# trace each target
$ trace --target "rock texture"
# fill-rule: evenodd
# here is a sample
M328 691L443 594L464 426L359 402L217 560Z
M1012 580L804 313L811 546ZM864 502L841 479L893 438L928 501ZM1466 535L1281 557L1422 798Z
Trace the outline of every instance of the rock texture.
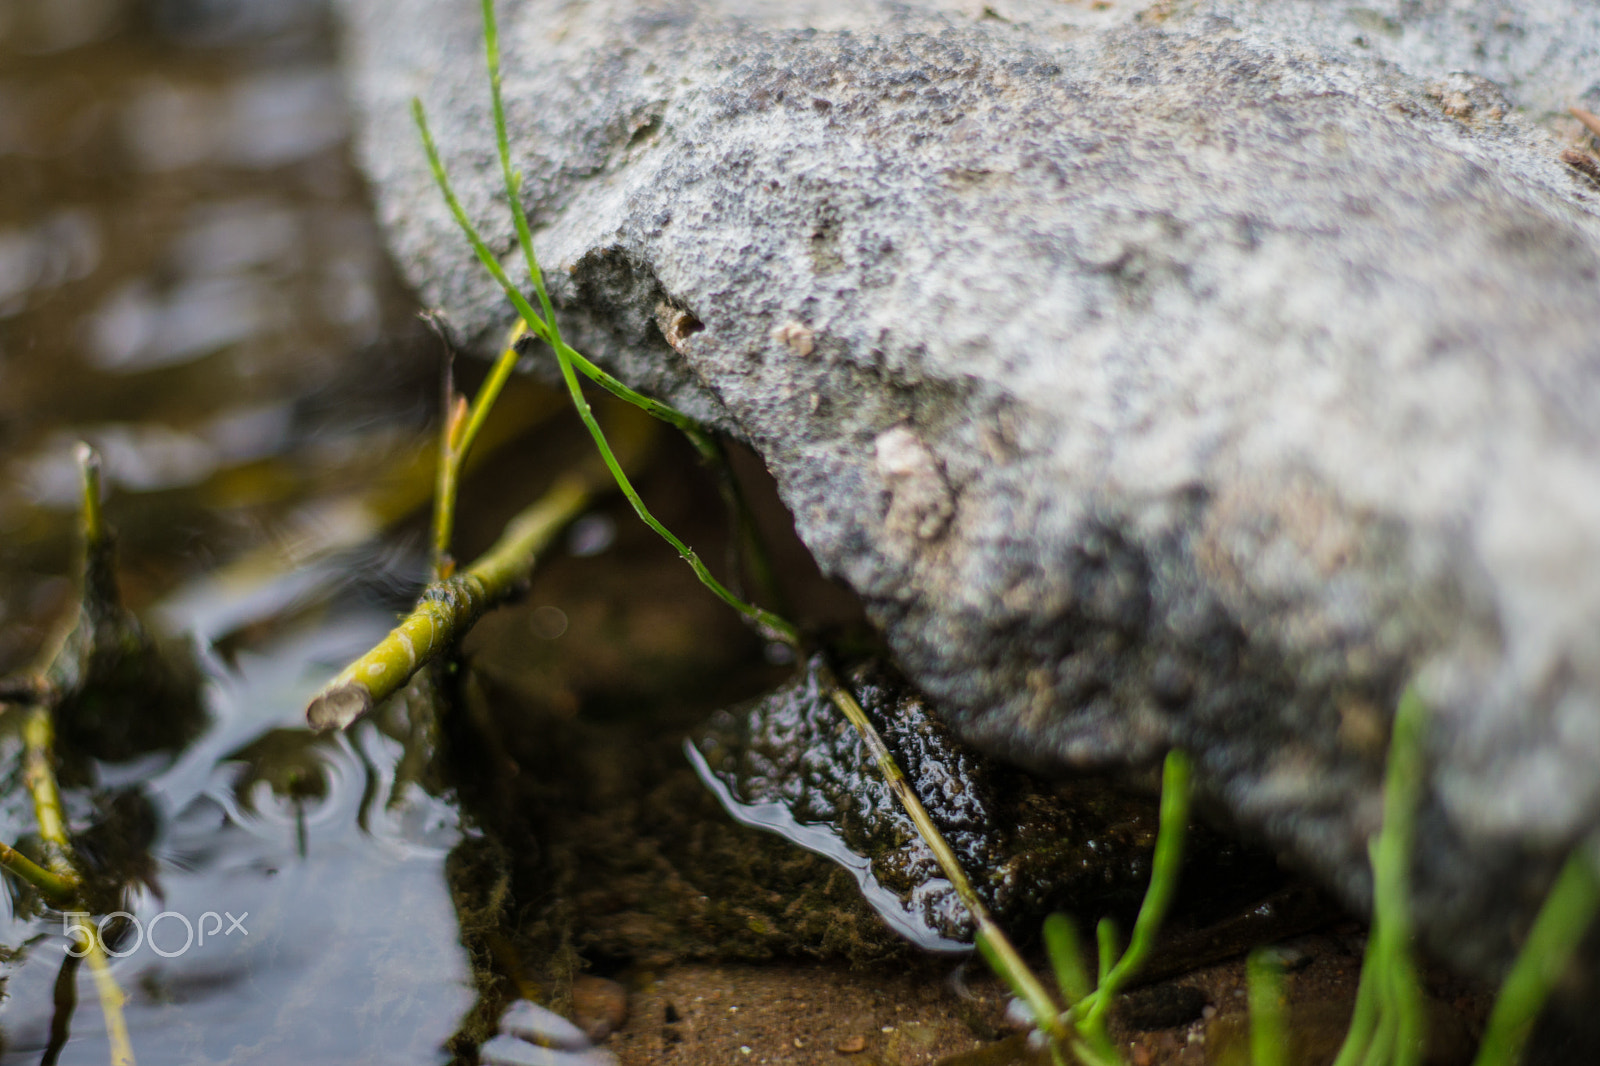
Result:
M1369 891L1363 842L1375 828L1388 718L1403 685L1415 683L1432 710L1430 792L1416 879L1425 931L1454 960L1491 972L1509 955L1560 858L1600 823L1600 175L1558 108L1597 94L1600 9L1587 1L1332 4L1320 2L729 0L501 3L511 132L541 253L575 342L621 374L758 448L819 562L862 594L905 668L970 742L1039 768L1149 761L1170 744L1191 747L1214 797L1359 905ZM348 60L361 123L360 150L399 263L467 340L486 347L508 320L503 300L475 265L433 189L405 109L420 93L470 212L514 262L494 158L476 4L439 0L346 0Z

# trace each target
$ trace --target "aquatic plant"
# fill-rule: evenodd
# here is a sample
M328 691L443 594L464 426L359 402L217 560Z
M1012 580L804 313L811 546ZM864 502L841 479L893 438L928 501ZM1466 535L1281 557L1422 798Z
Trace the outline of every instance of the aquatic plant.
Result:
M1409 871L1416 814L1425 778L1422 746L1424 707L1413 689L1403 694L1393 722L1385 781L1382 829L1368 847L1373 875L1373 916L1353 1015L1347 1036L1334 1066L1383 1063L1412 1066L1422 1058L1426 1021L1423 996L1411 952L1412 932L1409 899Z
M56 716L62 705L116 679L164 690L171 679L168 665L145 635L136 618L122 606L117 589L114 540L102 512L101 458L88 444L78 444L77 458L82 480L81 517L83 559L79 609L75 621L45 665L34 673L0 680L0 701L8 713L21 714L24 784L31 797L41 845L39 863L9 845L0 843L0 866L34 889L45 902L69 917L114 911L103 888L85 878L71 842L55 770ZM81 943L63 966L72 967L80 957L87 960L106 1025L112 1066L134 1066L135 1059L123 1012L126 999L110 971L106 948L95 926L75 922L70 930Z

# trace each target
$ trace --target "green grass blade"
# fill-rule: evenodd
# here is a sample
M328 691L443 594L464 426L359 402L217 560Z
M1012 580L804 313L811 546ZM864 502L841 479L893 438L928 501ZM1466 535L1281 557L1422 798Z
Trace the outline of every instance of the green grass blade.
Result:
M1425 782L1424 737L1426 709L1414 690L1405 690L1394 719L1385 778L1382 827L1368 847L1373 874L1373 915L1352 1024L1333 1066L1412 1066L1421 1061L1426 1039L1425 1001L1412 955L1409 874L1413 848L1416 815Z
M1117 960L1117 932L1115 922L1109 918L1103 918L1096 926L1097 960L1097 990L1104 985Z
M1287 1066L1288 1046L1287 1013L1282 968L1273 949L1257 949L1248 957L1246 966L1250 1028L1251 1066Z
M1332 1066L1360 1066L1372 1041L1376 1025L1377 1010L1374 974L1378 966L1369 942L1369 949L1364 960L1358 985L1356 1002L1351 1021L1346 1037Z
M1085 1024L1101 1026L1120 987L1147 958L1176 891L1181 868L1190 810L1192 768L1186 752L1174 750L1168 753L1164 766L1159 829L1152 865L1151 881L1130 936L1128 947L1113 967L1102 978L1093 998L1094 1002L1085 1015Z
M521 197L521 178L512 165L501 83L498 31L493 0L482 0L486 57L489 71L497 149L505 189L512 213L518 241L533 286L542 310L538 321L529 320L530 330L551 346L559 355L564 354L581 373L618 397L693 436L703 436L704 432L690 419L670 406L640 394L604 371L564 342L533 245L530 226Z
M1474 1066L1513 1066L1542 1008L1600 907L1600 880L1586 848L1581 847L1569 857L1545 901L1496 1000Z
M1070 1007L1087 997L1092 990L1084 964L1079 938L1073 922L1065 914L1053 913L1046 918L1043 927L1043 938L1064 1002Z
M533 331L542 337L548 332L541 317L512 282L467 215L452 187L427 122L425 110L419 97L412 99L412 114L436 183L459 227L467 238L480 262L501 287L513 307Z
M609 472L641 520L676 549L707 588L773 638L798 646L798 630L787 621L767 611L744 602L713 577L698 556L650 513L618 462L583 393L574 371L573 352L513 285L469 219L454 192L426 122L426 116L420 100L413 99L413 113L433 174L450 210L484 266L501 287L530 330L551 341L565 383L578 414L590 434ZM532 259L531 244L525 250Z

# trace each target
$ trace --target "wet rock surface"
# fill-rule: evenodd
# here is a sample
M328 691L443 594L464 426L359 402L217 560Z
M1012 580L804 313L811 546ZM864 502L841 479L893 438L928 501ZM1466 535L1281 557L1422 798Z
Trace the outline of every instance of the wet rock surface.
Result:
M1178 743L1197 752L1204 788L1355 903L1363 903L1388 719L1402 686L1413 681L1433 711L1430 793L1415 877L1423 932L1455 961L1491 971L1507 956L1561 857L1600 817L1600 304L1600 186L1561 155L1587 150L1533 125L1575 95L1591 104L1596 13L1579 2L1456 5L1280 3L674 3L501 4L511 133L540 247L571 340L624 376L757 448L821 566L859 591L905 669L967 741L1038 768L1141 762ZM421 92L468 210L502 252L511 248L493 153L476 8L434 0L347 0L348 63L362 124L361 150L396 257L464 340L484 345L506 325L504 303L472 260L432 186L405 109Z
M1121 791L1103 780L1043 781L994 761L958 742L918 695L883 664L866 663L851 673L848 683L994 915L1025 938L1033 936L1043 915L1062 909L1089 923L1111 914L1128 924L1148 884L1157 820L1151 798ZM868 901L902 935L928 949L970 951L973 932L970 919L856 732L824 695L815 659L795 682L742 709L720 712L689 740L691 761L731 814L745 824L768 830L853 869ZM1200 890L1187 901L1193 913L1208 885L1212 896L1241 903L1276 886L1279 877L1265 858L1199 829L1186 879Z

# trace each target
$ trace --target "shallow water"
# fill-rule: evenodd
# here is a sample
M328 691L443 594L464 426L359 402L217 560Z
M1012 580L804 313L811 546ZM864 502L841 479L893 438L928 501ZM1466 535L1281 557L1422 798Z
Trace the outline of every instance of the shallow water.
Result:
M421 428L437 378L410 300L389 268L346 148L347 116L334 63L333 24L323 4L309 0L10 0L0 8L0 524L0 671L31 658L70 595L72 509L77 493L70 444L82 436L101 446L131 562L123 577L136 606L170 590L179 578L283 533L294 508L372 474L358 457L387 455Z
M429 753L400 706L344 735L315 738L302 727L305 699L331 670L383 633L421 565L413 537L379 546L373 535L407 509L402 502L371 508L373 478L388 475L405 497L406 455L423 445L438 359L384 256L345 143L348 127L326 5L314 0L8 0L0 9L0 673L37 661L72 604L77 489L71 442L92 440L106 457L110 518L122 534L124 591L133 606L171 631L201 637L206 723L181 751L153 750L116 764L77 759L63 773L70 824L96 838L102 861L127 867L129 932L113 945L139 1062L436 1062L476 997L443 865L464 832L458 810L413 780ZM87 971L76 973L77 1010L63 1008L58 988L75 918L18 916L13 899L0 942L25 948L4 966L3 1062L107 1062L104 1022ZM12 776L0 809L0 839L17 840L33 830L26 793ZM17 766L19 743L7 730L4 766ZM219 576L216 563L255 560ZM297 622L265 625L287 607Z
M294 638L295 644L241 657L237 670L218 670L207 688L208 732L174 759L101 769L100 786L134 797L153 833L147 879L123 904L136 924L117 946L113 971L130 998L127 1024L141 1062L271 1061L444 1062L441 1050L474 999L442 864L461 832L457 812L413 784L394 783L406 746L370 721L344 735L314 738L300 727L299 714L315 680L304 668L307 652L352 654L383 633L381 613L343 617ZM73 941L62 934L63 920L14 921L0 931L4 943L29 942L25 958L8 966L4 1062L37 1062L51 1041L54 984ZM103 1019L84 974L78 979L80 1000L60 1062L107 1062ZM301 787L277 789L267 777L290 764ZM14 810L3 832L13 839L29 823Z

